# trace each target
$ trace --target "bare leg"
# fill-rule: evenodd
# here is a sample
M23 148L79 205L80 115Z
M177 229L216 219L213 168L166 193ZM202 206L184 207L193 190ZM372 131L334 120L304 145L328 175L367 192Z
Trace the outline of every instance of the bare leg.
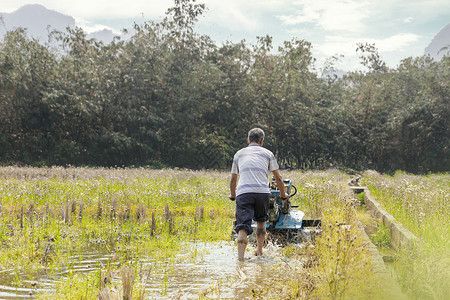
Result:
M238 233L237 241L238 251L238 260L243 261L244 259L245 250L248 242L247 235L247 231L243 229L241 229Z
M262 221L264 222L257 222L256 237L257 242L257 246L256 255L259 256L263 254L263 251L262 251L264 243L266 232L266 222Z

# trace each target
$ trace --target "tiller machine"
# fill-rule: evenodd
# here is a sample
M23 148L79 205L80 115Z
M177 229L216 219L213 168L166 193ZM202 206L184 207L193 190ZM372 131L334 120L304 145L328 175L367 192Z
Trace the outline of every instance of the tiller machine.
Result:
M297 194L297 189L292 183L290 179L284 179L283 181L286 193L290 196L287 200L280 197L280 192L273 177L269 186L271 193L268 212L269 218L266 223L266 230L271 234L273 238L281 241L296 242L305 242L311 240L320 230L321 221L318 219L304 219L305 213L299 210L293 209L299 207L291 204L291 198ZM254 220L251 225L255 233L256 227L256 223ZM232 238L237 236L237 233L233 229L232 234Z

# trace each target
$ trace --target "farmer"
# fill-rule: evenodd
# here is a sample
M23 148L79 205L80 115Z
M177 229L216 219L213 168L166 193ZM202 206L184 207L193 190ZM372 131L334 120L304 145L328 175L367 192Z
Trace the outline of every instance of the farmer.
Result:
M282 198L287 200L288 196L285 192L284 186L277 162L272 152L267 149L262 147L265 135L263 130L259 128L254 128L249 131L247 141L249 146L238 151L234 156L231 172L230 189L230 199L236 202L236 225L235 230L238 234L237 240L238 248L238 259L243 262L245 250L248 242L247 235L252 234L252 219L257 222L256 236L257 242L257 249L254 255L261 256L266 232L266 225L265 223L268 219L268 215L270 192L268 180L269 170L273 173ZM237 184L239 174L239 184Z

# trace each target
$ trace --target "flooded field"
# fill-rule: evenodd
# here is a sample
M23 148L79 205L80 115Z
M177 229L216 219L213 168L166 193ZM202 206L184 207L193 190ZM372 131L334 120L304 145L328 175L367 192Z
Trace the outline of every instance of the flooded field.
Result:
M276 274L288 272L292 272L293 268L301 268L300 261L287 258L281 253L279 246L268 245L263 256L257 257L252 255L254 247L250 246L244 262L238 262L235 243L222 241L213 243L191 243L184 245L183 250L174 259L166 260L160 260L143 256L131 263L138 266L140 274L144 279L142 283L147 299L195 299L201 296L210 296L227 299L243 299L251 296L253 291L269 288ZM0 299L33 299L37 294L54 292L57 285L76 273L84 274L97 272L107 267L114 269L122 263L113 255L88 252L68 257L68 264L58 269L52 270L48 269L33 273L24 273L18 270L10 269L0 271ZM112 281L120 281L117 275Z
M176 170L61 168L0 168L0 292L0 299L34 298L39 299L205 299L210 298L233 299L285 299L290 298L317 299L356 298L361 297L379 299L381 288L373 274L363 241L357 228L356 197L347 189L348 175L336 170L321 172L285 172L283 176L290 179L299 191L292 202L310 219L322 219L321 233L314 240L303 245L287 241L281 246L272 245L273 237L268 237L264 256L253 257L254 245L249 246L245 262L238 262L235 242L230 240L235 204L228 199L229 174L221 172Z
M108 255L88 253L84 253L76 256L67 256L69 264L58 269L44 269L37 271L14 269L8 269L0 271L0 299L35 298L35 294L46 292L50 293L54 291L56 285L69 277L72 273L82 273L93 272L96 270L100 270L102 265L106 265L111 262L112 255Z

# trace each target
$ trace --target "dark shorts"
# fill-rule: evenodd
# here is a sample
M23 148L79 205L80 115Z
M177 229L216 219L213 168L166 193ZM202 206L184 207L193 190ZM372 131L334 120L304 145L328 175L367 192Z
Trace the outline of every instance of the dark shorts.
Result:
M251 226L252 222L252 219L256 221L264 221L264 222L268 220L268 213L269 205L270 193L245 193L237 196L236 201L236 223L235 230L237 234L241 229L245 229L249 235L254 231Z

